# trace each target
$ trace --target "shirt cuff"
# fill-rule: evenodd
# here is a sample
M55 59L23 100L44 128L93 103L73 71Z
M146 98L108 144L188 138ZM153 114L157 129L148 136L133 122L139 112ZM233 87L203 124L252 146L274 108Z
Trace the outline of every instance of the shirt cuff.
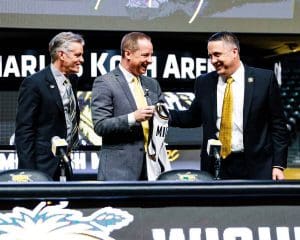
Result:
M281 170L284 171L286 169L280 166L274 166L271 168L276 168Z
M128 120L129 126L133 126L136 122L134 115L134 113L130 113L129 115L128 113Z

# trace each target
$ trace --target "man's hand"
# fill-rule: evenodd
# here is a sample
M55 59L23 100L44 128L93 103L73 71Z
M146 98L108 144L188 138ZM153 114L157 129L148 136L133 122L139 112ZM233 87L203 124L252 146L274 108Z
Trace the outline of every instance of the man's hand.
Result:
M278 168L274 167L272 170L272 180L283 180L285 179L284 175L283 170L282 170Z
M134 116L136 121L139 122L145 121L150 119L153 115L154 111L154 106L146 106L148 107L138 109L134 112Z

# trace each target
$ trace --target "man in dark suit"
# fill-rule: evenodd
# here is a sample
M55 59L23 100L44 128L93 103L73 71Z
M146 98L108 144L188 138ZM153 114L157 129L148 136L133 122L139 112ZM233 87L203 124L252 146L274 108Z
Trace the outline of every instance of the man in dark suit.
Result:
M124 36L121 43L121 61L119 66L109 73L95 79L92 91L92 101L91 105L94 128L95 132L102 137L102 147L100 153L100 160L98 174L98 180L147 180L145 161L145 146L147 142L147 133L149 126L148 121L153 115L154 110L152 105L163 99L160 87L157 81L143 75L147 70L147 66L152 63L153 48L150 37L143 33L137 32L132 32ZM138 91L143 96L137 97Z
M60 175L59 158L54 156L51 150L51 141L52 137L57 136L67 140L69 152L76 144L78 137L79 108L77 103L76 90L77 77L74 73L78 73L83 62L83 52L84 40L80 35L69 32L63 32L56 35L49 43L49 50L51 58L51 64L44 69L24 79L20 87L19 94L16 121L15 141L19 160L18 169L36 169L48 174L55 180L59 180Z
M268 179L279 180L284 179L284 175L283 171L287 164L288 134L277 82L274 73L269 70L250 67L245 65L241 62L239 53L240 51L239 42L234 34L227 32L220 32L211 36L208 41L208 55L216 71L197 77L195 84L195 97L189 109L185 111L171 111L171 126L184 127L190 127L203 126L203 143L201 155L201 169L213 173L214 161L208 155L206 150L208 139L220 139L223 146L221 152L226 151L222 158L220 177L223 179ZM231 89L232 96L231 107L230 120L222 120L222 116L224 111L223 101L228 78L232 78ZM220 137L220 130L225 124L230 129L229 134L225 139ZM225 150L228 140L229 138L229 148Z

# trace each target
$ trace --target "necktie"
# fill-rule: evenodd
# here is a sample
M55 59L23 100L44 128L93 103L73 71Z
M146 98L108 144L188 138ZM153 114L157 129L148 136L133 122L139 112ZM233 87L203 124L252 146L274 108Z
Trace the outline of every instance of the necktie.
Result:
M66 85L65 83L66 89L66 93L68 97L69 101L69 117L71 125L71 130L68 131L68 137L70 149L71 149L77 145L78 141L78 126L76 114L76 106L75 97L72 88L71 84L68 79L67 81L66 79Z
M223 159L227 157L231 152L231 148L232 128L232 122L233 102L233 96L232 92L231 85L234 80L231 76L230 78L227 79L227 82L224 95L222 111L221 122L220 129L219 138L222 144L221 151L221 156Z
M137 107L140 108L146 107L148 105L146 99L144 95L144 92L141 85L139 80L135 77L132 79L133 87L134 97ZM147 148L148 139L149 133L149 123L148 121L144 121L141 123L142 125L144 137L144 143L145 151Z

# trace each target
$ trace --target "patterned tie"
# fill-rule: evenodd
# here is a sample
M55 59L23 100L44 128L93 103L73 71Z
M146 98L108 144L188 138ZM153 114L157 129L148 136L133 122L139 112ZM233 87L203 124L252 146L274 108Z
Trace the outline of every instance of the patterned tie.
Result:
M142 108L148 106L146 99L144 95L144 92L140 83L139 78L138 80L135 76L132 80L133 86L134 97L136 104L138 108ZM149 133L149 123L148 121L144 121L141 123L142 125L144 137L144 143L145 151L147 148L148 139Z
M68 131L68 138L69 142L70 150L77 146L78 142L78 126L76 114L76 102L74 94L72 88L71 84L68 79L67 81L66 79L66 85L65 83L66 88L66 92L69 100L69 114L71 126L71 131Z
M222 144L221 151L221 156L224 160L231 152L231 148L232 130L232 122L233 102L233 96L232 92L231 85L234 80L231 76L230 78L228 78L226 82L227 82L225 91L224 95L222 111L221 122L220 129L219 138Z

